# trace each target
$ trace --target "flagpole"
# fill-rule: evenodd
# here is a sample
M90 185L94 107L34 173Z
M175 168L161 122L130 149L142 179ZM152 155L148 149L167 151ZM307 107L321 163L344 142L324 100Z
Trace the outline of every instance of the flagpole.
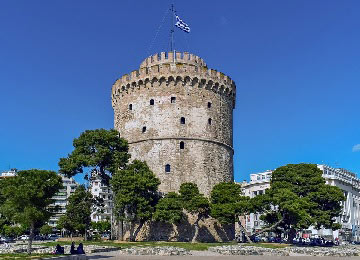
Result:
M170 48L173 53L173 62L175 63L176 56L174 48L174 34L175 24L174 19L175 13L174 6L175 5L171 4L172 20L171 35L171 39Z

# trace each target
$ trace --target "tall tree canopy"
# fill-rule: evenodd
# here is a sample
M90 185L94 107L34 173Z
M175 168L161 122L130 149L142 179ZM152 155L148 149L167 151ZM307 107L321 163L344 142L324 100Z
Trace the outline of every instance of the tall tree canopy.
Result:
M198 188L195 183L182 183L179 190L181 200L183 204L183 208L189 213L195 217L194 225L195 229L194 235L192 239L192 243L195 243L199 233L199 221L208 217L209 215L210 207L208 199L204 195L200 193Z
M0 206L0 213L12 221L21 224L30 228L30 234L27 251L30 255L35 227L40 226L47 222L52 214L49 205L53 202L52 198L63 186L61 177L52 171L38 170L31 170L19 171L17 176L2 180L0 197L4 198L4 202Z
M241 217L245 218L245 215L250 214L252 211L251 201L249 197L243 196L240 184L230 182L220 183L214 186L211 192L210 201L211 199L211 216L215 218L223 224L232 224L237 222L241 230L246 237L249 243L251 241L247 235L246 231L241 222Z
M325 180L322 176L322 171L318 168L316 164L289 164L276 169L272 174L271 187L263 196L268 203L263 205L265 214L262 218L268 223L269 228L264 231L270 230L274 231L279 230L288 234L288 239L292 241L297 229L303 229L313 225L318 228L322 227L326 228L339 229L339 224L335 223L335 218L340 215L342 208L341 203L345 198L342 191L338 187L325 184Z
M183 212L183 207L182 202L179 195L177 193L173 192L169 192L169 193L164 196L164 197L160 199L156 206L156 210L154 214L154 220L168 223L173 224L180 222L184 215Z
M90 192L85 189L84 185L80 185L75 191L68 199L68 204L66 207L66 211L65 215L60 218L58 225L57 227L67 229L71 233L77 231L83 234L86 240L87 231L90 225L91 221L91 214L94 200Z
M75 175L78 173L82 173L85 167L91 167L93 172L95 169L105 181L109 179L108 174L114 174L117 169L124 168L130 157L128 150L128 144L126 140L120 137L119 132L113 129L110 130L100 129L94 130L87 130L81 134L79 138L74 139L73 143L74 149L66 158L61 158L59 162L60 172L70 177Z
M113 176L111 181L112 189L114 193L114 201L115 209L119 214L119 219L131 222L130 240L134 241L138 232L146 220L151 220L154 209L158 199L158 186L161 184L159 180L149 168L146 162L135 160L123 169L117 171ZM140 223L136 231L135 228L136 223Z

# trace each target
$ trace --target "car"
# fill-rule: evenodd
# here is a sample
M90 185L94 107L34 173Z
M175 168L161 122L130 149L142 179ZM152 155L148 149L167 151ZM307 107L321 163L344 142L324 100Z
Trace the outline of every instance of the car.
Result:
M18 240L23 240L21 241L29 240L29 236L27 235L23 235L19 237Z
M2 243L10 243L15 242L14 238L10 237L1 237L0 240Z
M54 234L50 234L48 237L49 241L50 240L56 241L59 237L58 235Z

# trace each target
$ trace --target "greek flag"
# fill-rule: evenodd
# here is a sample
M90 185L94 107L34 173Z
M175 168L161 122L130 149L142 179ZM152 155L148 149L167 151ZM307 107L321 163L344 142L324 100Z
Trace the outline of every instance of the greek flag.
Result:
M184 21L179 18L180 17L176 15L176 21L177 21L175 25L176 26L182 30L188 33L190 33L190 28Z

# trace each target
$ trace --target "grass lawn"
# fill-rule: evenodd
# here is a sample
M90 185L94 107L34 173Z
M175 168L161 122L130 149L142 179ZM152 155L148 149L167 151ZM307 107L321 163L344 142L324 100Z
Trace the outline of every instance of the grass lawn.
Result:
M30 255L30 256L24 253L19 253L17 254L0 254L0 260L32 260L46 258L58 256L60 255L48 254L34 254Z
M270 248L275 249L284 248L290 246L289 244L270 243L254 243L250 244L246 243L247 244L242 244L240 245L247 246L253 246L257 247Z
M144 242L118 242L118 243L110 241L108 242L104 241L100 242L90 241L80 241L85 245L92 245L111 246L125 248L133 247L134 246L143 247L166 246L172 246L186 249L190 250L194 250L205 251L210 247L228 245L237 245L237 242L217 243L201 243L179 242L150 242L152 241ZM264 243L254 243L252 244L238 244L245 246L255 246L269 248L282 248L290 246L286 244ZM47 246L51 246L55 247L57 244L64 245L69 245L72 243L69 241L63 241L59 242L49 242L41 244ZM77 240L76 244L78 245L81 242Z

